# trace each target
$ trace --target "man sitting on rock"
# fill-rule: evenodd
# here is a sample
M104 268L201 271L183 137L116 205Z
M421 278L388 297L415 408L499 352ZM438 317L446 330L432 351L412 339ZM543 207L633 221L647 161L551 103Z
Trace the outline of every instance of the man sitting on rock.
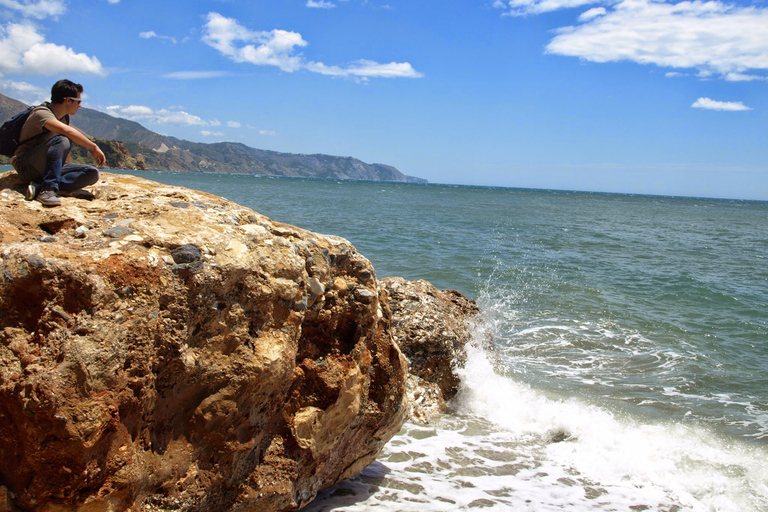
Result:
M72 141L90 150L98 166L102 167L105 163L105 156L97 145L76 128L69 126L70 116L76 114L82 102L83 86L65 79L54 83L51 92L51 103L47 102L35 108L24 123L20 136L21 142L12 159L12 164L21 178L29 182L26 195L27 200L37 199L43 206L53 207L61 205L58 195L72 195L83 188L97 182L100 174L95 166L67 163Z

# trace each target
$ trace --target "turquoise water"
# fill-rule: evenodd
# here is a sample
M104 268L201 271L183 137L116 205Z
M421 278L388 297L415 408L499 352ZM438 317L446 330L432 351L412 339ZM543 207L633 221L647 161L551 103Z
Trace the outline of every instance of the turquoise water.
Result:
M460 394L449 413L429 427L408 424L376 463L357 477L323 494L306 510L449 510L483 508L502 510L635 510L768 511L768 202L755 202L507 189L146 172L140 176L224 196L279 221L347 238L373 263L379 277L391 275L428 280L440 288L455 288L479 302L484 312L482 328L494 334L496 350L491 354L472 346Z

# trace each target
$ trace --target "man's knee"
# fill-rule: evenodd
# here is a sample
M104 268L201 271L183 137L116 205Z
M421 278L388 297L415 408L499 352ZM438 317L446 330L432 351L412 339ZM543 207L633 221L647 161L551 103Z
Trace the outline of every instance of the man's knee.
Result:
M71 143L70 139L63 135L56 135L50 140L49 145L49 151L53 149L60 151L66 152L68 154L71 148Z
M94 167L89 167L82 177L83 186L89 186L95 184L99 179L99 173L98 169Z

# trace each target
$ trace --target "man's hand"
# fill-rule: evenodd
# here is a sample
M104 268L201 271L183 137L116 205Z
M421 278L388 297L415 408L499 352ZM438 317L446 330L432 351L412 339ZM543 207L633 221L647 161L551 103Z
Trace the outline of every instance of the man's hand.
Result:
M91 152L96 162L98 167L104 167L106 160L105 156L99 147L94 142L94 147Z

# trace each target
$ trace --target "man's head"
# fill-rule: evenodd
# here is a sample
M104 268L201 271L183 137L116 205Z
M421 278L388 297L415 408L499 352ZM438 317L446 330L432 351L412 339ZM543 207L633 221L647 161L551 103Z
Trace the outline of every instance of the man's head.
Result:
M62 79L54 84L51 90L51 103L58 104L71 103L79 105L82 102L80 97L83 91L83 86L66 79Z

